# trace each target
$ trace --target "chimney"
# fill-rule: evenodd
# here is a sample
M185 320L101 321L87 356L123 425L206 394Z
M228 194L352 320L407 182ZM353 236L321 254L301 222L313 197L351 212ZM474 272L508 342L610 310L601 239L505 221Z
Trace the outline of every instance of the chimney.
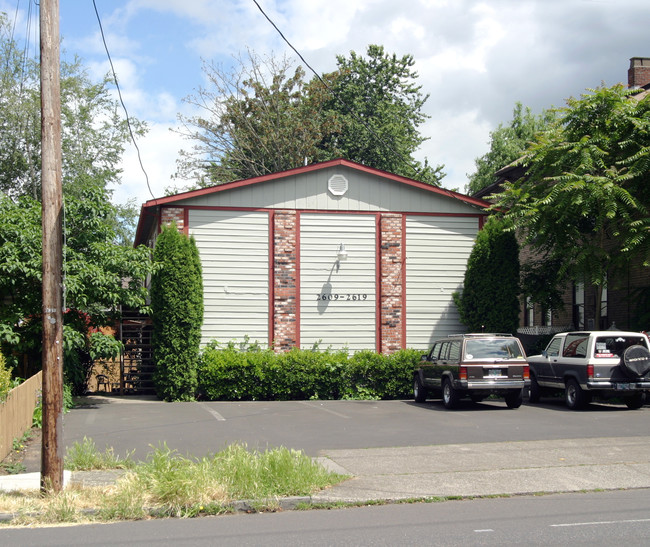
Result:
M644 87L650 84L650 58L646 57L634 57L630 59L630 67L628 70L628 87L633 88Z

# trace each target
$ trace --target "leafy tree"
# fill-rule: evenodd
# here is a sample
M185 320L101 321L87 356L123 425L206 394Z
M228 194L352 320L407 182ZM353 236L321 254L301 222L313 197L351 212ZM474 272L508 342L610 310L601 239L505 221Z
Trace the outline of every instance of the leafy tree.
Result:
M158 396L165 400L192 400L197 388L197 371L201 330L203 319L203 291L200 258L194 239L179 233L175 225L164 227L156 242L154 260L158 268L151 280L151 301L153 324L152 339L155 365L154 382Z
M487 187L496 181L495 172L519 159L524 153L529 144L533 142L536 134L544 130L551 122L555 115L554 110L548 110L539 115L534 115L528 107L524 108L521 103L517 102L513 110L513 118L505 127L502 123L495 130L490 133L490 150L482 156L475 159L476 172L468 175L469 180L467 191L471 196L482 189Z
M203 113L192 117L178 116L183 128L180 133L195 142L190 151L181 151L177 178L195 178L199 186L208 186L223 182L268 174L302 165L306 158L318 157L317 145L323 138L322 132L327 125L321 120L318 102L306 100L303 68L297 67L291 74L292 64L286 59L262 58L249 51L247 60L239 59L239 65L229 73L214 64L204 63L204 71L211 85L208 89L202 88L194 95L184 99Z
M111 97L108 76L97 82L92 82L80 60L76 58L71 62L61 61L62 174L62 184L65 197L80 196L88 187L96 187L105 191L106 199L110 200L112 192L109 187L120 182L121 171L118 167L126 143L130 137L127 122L120 118L119 103ZM26 57L25 51L12 39L10 27L4 14L0 14L0 52L2 60L0 69L0 191L14 198L27 195L39 201L41 194L40 76L38 63ZM120 207L120 214L114 215L113 221L117 240L131 243L135 217L133 203ZM136 135L141 135L147 128L136 119L131 119L131 126Z
M526 168L526 176L518 181L506 183L495 207L505 210L504 216L521 231L527 243L543 262L557 263L556 281L567 279L591 283L599 288L595 309L600 309L602 290L609 275L626 266L632 259L648 261L650 240L650 220L647 207L650 202L650 189L647 183L650 172L650 98L634 99L634 92L618 85L591 90L579 98L570 99L548 131L540 134L519 163Z
M122 306L145 309L147 294L144 283L151 270L149 250L143 246L134 248L116 245L113 227L114 211L103 189L89 188L79 195L65 198L63 227L65 236L63 250L65 326L66 376L86 379L82 372L71 370L83 365L73 355L75 351L94 352L89 335L92 330L101 326L112 325ZM42 292L42 245L41 204L29 196L22 196L16 201L0 193L0 343L17 353L29 355L35 365L40 364Z
M66 379L75 383L78 391L85 380L85 371L92 355L108 357L115 354L116 341L91 331L99 327L112 324L121 306L145 308L146 294L143 284L152 268L147 248L132 249L131 244L135 216L133 204L116 207L111 205L109 185L119 182L120 171L117 167L129 134L127 123L119 118L118 102L110 97L108 78L93 83L79 59L61 64L61 87L64 214L64 303L67 309L64 320L64 360ZM0 206L0 342L14 365L17 354L26 355L33 371L40 368L42 271L41 181L40 86L39 67L12 38L11 29L4 14L0 14ZM139 135L145 127L136 120L131 120L132 128Z
M492 216L479 233L474 247L469 257L462 292L453 294L453 298L460 314L461 322L472 332L501 332L516 333L519 321L519 248L515 235L510 231L504 230L503 223Z
M431 167L426 161L422 165L411 156L426 139L419 132L418 127L428 118L421 110L429 96L421 93L422 86L416 84L418 74L413 69L415 62L412 55L397 56L386 53L382 45L368 45L366 58L351 51L349 58L337 56L337 71L330 75L332 92L323 107L341 119L341 128L328 133L321 145L329 159L341 157L377 168L437 185L443 177L443 166ZM313 81L312 86L319 85Z
M239 66L229 73L211 63L203 66L211 86L187 98L187 102L202 112L194 117L179 116L182 126L181 134L195 142L190 151L182 151L176 178L196 179L198 187L271 173L301 166L307 160L314 162L341 157L435 184L442 178L442 166L433 168L425 161L423 165L411 158L424 139L417 130L427 117L420 111L427 98L415 83L414 61L410 54L400 58L386 54L381 46L369 46L367 59L352 53L349 59L339 57L337 71L306 82L304 70L300 66L293 70L289 60L262 59L250 52L247 60L239 60Z

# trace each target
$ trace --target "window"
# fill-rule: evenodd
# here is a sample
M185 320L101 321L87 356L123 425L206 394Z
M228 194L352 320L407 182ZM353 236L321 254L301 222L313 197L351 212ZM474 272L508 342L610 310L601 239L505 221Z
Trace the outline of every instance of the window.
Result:
M519 345L516 339L482 339L478 340L467 340L465 348L465 361L475 360L496 359L522 359L522 353Z
M442 344L441 342L441 347L439 355L439 359L442 360L446 360L447 358L448 351L449 347L449 342L443 342Z
M585 358L587 355L587 344L590 336L586 333L578 333L576 334L571 334L566 336L565 347L563 353L563 357Z
M544 326L552 326L552 310L548 309L544 314L543 322Z
M460 359L460 341L454 341L450 343L449 356L449 360L452 361L459 361Z
M584 298L584 283L574 283L574 299L573 312L573 322L576 329L581 329L585 328L585 321Z
M561 339L559 338L554 338L549 344L546 349L547 355L548 356L558 356L559 354L559 348L561 343Z
M529 295L526 299L525 314L524 318L525 326L534 326L534 305L530 296Z
M626 349L633 345L642 345L643 347L647 347L644 337L640 336L615 336L602 336L595 339L594 356L603 358L612 357L621 357Z
M438 359L438 355L441 347L441 343L436 343L432 348L429 355L429 360L434 361Z

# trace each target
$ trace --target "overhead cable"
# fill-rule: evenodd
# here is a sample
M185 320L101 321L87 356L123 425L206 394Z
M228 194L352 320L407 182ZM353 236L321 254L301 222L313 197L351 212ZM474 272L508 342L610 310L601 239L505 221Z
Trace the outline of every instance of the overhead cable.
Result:
M95 11L103 43L109 62L114 81L117 89L120 102L125 113L128 128L131 139L136 149L139 163L146 180L147 187L153 199L156 199L151 189L149 178L142 161L140 150L136 141L132 128L129 115L126 106L124 102L119 84L112 60L105 37L101 20L95 0L93 0L93 4Z

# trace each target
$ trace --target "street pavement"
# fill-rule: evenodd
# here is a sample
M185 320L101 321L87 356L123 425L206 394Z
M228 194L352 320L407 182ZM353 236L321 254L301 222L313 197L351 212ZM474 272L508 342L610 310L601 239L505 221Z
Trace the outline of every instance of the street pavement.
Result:
M469 497L642 488L650 488L650 436L605 436L604 437L457 443L416 446L389 446L366 448L321 448L312 456L330 470L352 476L349 480L311 496L307 501L314 503L384 501L438 497ZM100 414L88 414L84 420L70 420L73 434L66 434L68 445L85 430L88 436L93 437L93 425L100 431L99 415L108 423L119 423L120 409L125 409L124 399L92 396L89 400ZM0 489L39 488L40 445L33 445L25 459L30 474L0 477ZM127 399L129 410L137 427L129 434L144 435L137 417L147 416L148 428L161 435L166 425L157 422L151 401ZM91 472L87 473L70 473L67 482L99 483L116 481L116 473ZM130 425L123 421L111 438L114 445L117 438L133 439L124 432ZM210 406L211 420L226 421L222 414ZM189 412L190 407L178 406L178 412ZM638 410L647 418L650 408ZM291 423L285 421L281 428L291 429ZM503 416L512 416L513 411L505 410ZM73 410L79 417L85 410ZM166 404L165 409L173 409L172 404ZM619 414L610 412L609 419ZM621 409L622 413L632 412Z

